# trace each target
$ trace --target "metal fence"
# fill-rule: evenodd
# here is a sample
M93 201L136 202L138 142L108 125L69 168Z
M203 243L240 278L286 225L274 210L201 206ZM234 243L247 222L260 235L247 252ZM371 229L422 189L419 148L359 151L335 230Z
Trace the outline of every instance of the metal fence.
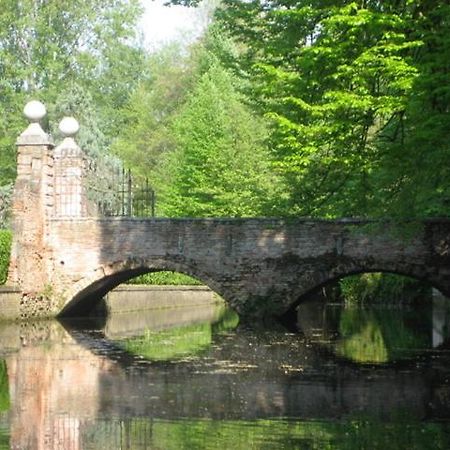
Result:
M88 187L87 192L89 203L95 205L95 214L108 217L115 216L140 217L155 217L155 211L156 199L155 192L151 186L147 178L134 176L132 172L123 168L114 168L114 169L96 166L94 170L89 170L87 178L88 182ZM94 211L88 211L92 214Z

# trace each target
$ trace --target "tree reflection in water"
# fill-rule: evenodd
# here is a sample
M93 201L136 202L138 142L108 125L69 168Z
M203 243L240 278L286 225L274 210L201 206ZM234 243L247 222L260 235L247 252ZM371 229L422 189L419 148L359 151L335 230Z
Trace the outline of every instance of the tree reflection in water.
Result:
M339 326L340 338L336 345L336 350L338 354L360 363L384 363L408 356L409 351L429 348L431 342L430 327L424 327L423 321L430 321L431 317L423 316L424 311L410 310L373 309L347 308L342 311ZM419 315L421 320L417 319Z
M298 321L300 329L304 332L311 341L320 343L331 349L338 355L359 363L383 364L409 358L419 351L424 351L448 341L450 337L450 316L444 309L442 314L436 316L435 311L440 309L434 305L425 305L413 307L403 307L397 306L393 308L376 306L371 307L347 306L311 301L300 305L298 312ZM439 340L434 339L437 332L439 336Z

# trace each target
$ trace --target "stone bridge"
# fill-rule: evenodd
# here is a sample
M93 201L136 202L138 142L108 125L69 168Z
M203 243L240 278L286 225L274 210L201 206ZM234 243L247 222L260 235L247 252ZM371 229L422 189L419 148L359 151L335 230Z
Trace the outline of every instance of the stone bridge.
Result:
M349 219L333 220L293 219L168 219L101 218L91 213L84 182L84 155L73 138L79 127L73 118L64 118L59 127L66 137L56 149L38 124L46 112L42 104L33 101L24 110L31 123L18 139L18 168L13 200L13 243L8 282L20 291L19 314L21 318L66 315L79 315L87 313L103 295L116 286L137 275L153 271L170 270L185 273L199 279L220 295L241 315L249 317L275 316L283 314L296 303L301 296L333 280L346 275L374 271L385 271L407 275L427 281L446 295L450 295L450 219L425 220L418 224L366 221Z

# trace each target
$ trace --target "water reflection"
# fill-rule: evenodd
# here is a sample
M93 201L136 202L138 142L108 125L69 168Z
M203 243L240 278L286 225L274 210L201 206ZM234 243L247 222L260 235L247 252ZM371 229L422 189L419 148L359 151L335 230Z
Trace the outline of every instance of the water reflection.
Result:
M136 337L118 340L118 343L126 352L137 355L149 360L160 361L166 361L175 360L187 356L191 357L199 355L205 352L211 346L213 332L226 331L234 329L238 325L239 319L238 315L234 312L223 307L216 307L216 321L213 323L207 322L203 322L191 325L177 326L165 329L154 329L146 328L143 334Z
M437 300L431 305L400 307L348 307L338 304L329 304L318 301L311 301L303 303L298 309L298 326L311 342L319 343L331 349L335 354L359 363L383 364L409 358L417 353L446 344L450 337L450 305Z
M150 313L147 323L142 315L117 317L101 324L62 324L55 322L4 326L0 328L1 358L0 375L0 448L27 449L151 449L282 448L448 448L450 444L450 354L445 348L446 337L437 349L432 349L436 311L430 311L418 318L395 311L344 310L337 308L315 309L311 306L298 318L306 337L278 331L255 332L247 329L234 329L239 321L235 315L218 308L209 312L209 321L197 320L194 312L177 310L167 311L159 325ZM410 362L401 366L391 363L399 354ZM384 364L368 366L369 361L378 360ZM197 318L205 314L205 310L198 310Z

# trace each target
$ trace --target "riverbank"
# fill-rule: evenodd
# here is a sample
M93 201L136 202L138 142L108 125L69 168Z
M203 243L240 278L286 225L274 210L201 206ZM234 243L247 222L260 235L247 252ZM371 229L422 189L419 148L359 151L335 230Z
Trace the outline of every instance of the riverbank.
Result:
M191 285L162 286L146 285L130 285L121 285L108 293L103 299L99 307L108 314L113 314L148 310L153 309L176 308L190 306L208 306L214 303L223 302L221 298L206 286L200 285L195 286Z

